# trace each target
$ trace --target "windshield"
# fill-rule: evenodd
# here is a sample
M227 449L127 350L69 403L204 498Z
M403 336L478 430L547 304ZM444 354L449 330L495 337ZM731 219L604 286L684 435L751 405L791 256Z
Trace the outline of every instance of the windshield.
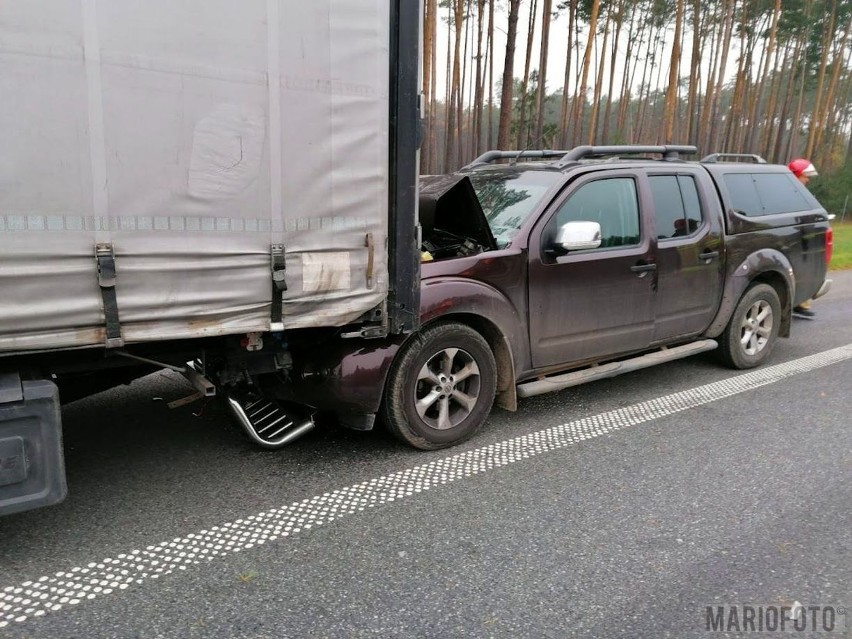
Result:
M536 170L521 171L473 173L470 178L498 247L503 249L510 244L514 236L548 190L562 178L561 173Z

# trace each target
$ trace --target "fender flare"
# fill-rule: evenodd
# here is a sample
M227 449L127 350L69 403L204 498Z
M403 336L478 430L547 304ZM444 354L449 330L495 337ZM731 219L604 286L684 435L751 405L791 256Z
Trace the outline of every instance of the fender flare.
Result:
M403 346L420 338L419 330L405 336L394 336L383 339L336 340L325 346L294 356L294 371L289 388L280 398L313 406L322 406L340 414L375 414L379 409L392 363ZM524 325L508 299L496 289L480 282L463 278L436 278L424 281L424 293L421 297L421 328L438 321L456 321L467 325L481 333L494 350L498 368L498 392L494 403L509 410L517 410L515 376L516 358L528 357Z
M788 337L790 333L792 306L795 290L795 277L793 268L788 258L776 249L761 249L749 255L741 261L726 280L719 310L705 333L705 337L714 338L722 334L728 324L736 306L747 288L755 281L763 281L774 286L778 291L782 307L782 315L779 336Z
M496 288L482 282L461 277L441 277L423 281L421 292L421 328L438 321L457 321L467 325L481 333L489 343L494 351L498 371L498 386L495 404L507 410L513 411L517 409L516 380L516 367L529 359L528 333L518 311L508 298ZM416 333L408 339L416 339Z

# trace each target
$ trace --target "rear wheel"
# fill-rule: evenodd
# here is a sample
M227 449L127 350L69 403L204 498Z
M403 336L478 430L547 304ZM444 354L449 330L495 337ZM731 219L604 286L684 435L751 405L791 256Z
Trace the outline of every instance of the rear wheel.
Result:
M493 403L496 389L496 366L494 356L486 340L469 326L452 322L429 326L402 347L390 370L382 407L382 418L389 430L399 439L417 448L428 450L443 448L462 442L472 436L487 418Z
M781 317L781 304L777 293L773 287L767 284L757 283L748 288L740 300L722 336L720 352L723 360L727 365L740 369L752 368L761 364L769 357L777 340Z

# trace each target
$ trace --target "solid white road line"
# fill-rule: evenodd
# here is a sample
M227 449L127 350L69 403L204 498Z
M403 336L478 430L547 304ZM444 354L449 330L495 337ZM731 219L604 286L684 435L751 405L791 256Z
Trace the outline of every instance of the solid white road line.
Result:
M248 550L374 507L386 504L450 483L628 427L647 422L729 397L852 358L851 344L796 360L738 375L727 379L581 419L443 458L418 466L362 482L238 520L96 562L0 589L0 628L89 600L112 594L149 579L154 579L237 552Z

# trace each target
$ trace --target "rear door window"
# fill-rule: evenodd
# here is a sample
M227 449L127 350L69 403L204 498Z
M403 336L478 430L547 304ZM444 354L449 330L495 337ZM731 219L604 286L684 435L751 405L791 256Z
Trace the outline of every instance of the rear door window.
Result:
M695 232L701 224L702 219L700 203L694 177L687 175L651 175L649 179L655 210L655 232L658 239L678 237L689 235Z

